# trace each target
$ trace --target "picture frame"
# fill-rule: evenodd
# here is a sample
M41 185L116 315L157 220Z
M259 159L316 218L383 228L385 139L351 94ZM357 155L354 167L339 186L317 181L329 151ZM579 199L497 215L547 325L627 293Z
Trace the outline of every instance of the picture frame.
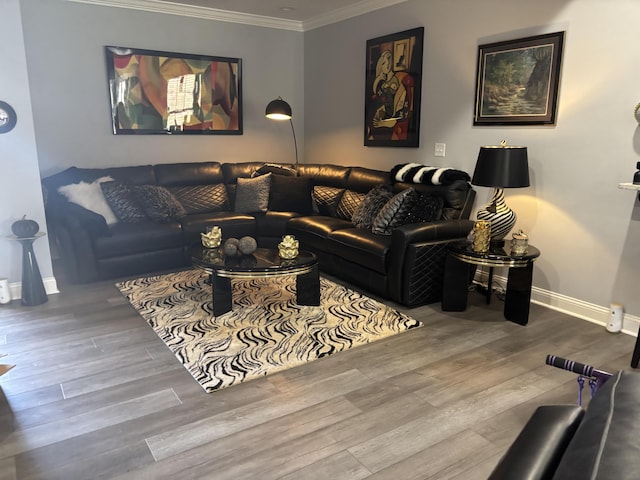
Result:
M565 31L482 45L478 49L474 125L536 125L555 124L564 37Z
M113 134L188 134L239 135L243 134L242 105L241 59L215 56L169 52L114 46L105 46Z
M419 147L419 138L424 28L421 27L371 39L366 42L365 109L364 146L405 147Z

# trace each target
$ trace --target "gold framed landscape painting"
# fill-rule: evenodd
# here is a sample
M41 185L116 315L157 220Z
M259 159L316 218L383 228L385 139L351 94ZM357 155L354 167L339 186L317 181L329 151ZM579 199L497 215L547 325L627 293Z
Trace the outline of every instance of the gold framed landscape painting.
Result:
M479 46L477 68L474 125L520 125L555 124L563 44L564 31L548 34L489 44Z
M405 31L368 40L366 44L365 119L364 146L419 147L419 137L423 47L424 27Z
M239 135L243 133L242 118L241 59L233 58L157 51L111 46L106 46L106 54L113 134L210 134Z

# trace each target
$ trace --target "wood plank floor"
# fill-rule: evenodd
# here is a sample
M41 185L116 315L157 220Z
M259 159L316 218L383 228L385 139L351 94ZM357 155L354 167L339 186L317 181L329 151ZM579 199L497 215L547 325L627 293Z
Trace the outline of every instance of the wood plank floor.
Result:
M109 281L90 285L65 286L44 305L24 308L16 301L0 307L0 352L9 354L1 361L17 365L0 379L0 480L11 479L321 479L485 479L538 404L577 402L575 375L544 365L546 354L555 354L614 372L628 367L636 338L606 332L605 328L532 304L530 323L525 328L503 320L500 300L487 306L479 294L471 294L471 306L466 312L445 315L438 304L402 310L425 323L424 327L271 376L207 395Z

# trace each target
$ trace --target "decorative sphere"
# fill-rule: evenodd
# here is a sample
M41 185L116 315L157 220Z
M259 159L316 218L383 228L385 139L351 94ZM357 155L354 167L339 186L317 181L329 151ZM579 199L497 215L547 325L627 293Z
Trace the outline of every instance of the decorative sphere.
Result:
M238 250L237 246L235 243L227 241L224 245L223 250L225 255L228 256L234 256L237 254Z
M11 226L11 230L17 237L22 238L27 238L35 236L39 232L39 227L38 223L32 220L26 218L26 215L24 215L21 220L14 222Z
M238 248L241 253L245 255L249 255L256 251L257 246L257 242L253 237L249 236L245 236L240 239L238 244Z
M237 246L239 242L239 240L238 239L234 237L229 237L225 242L225 244L230 243L235 244Z

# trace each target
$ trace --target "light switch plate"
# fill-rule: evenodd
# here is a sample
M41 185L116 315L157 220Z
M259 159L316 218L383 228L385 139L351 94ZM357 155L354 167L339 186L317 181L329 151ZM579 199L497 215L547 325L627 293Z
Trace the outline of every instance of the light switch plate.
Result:
M445 143L435 143L434 155L437 157L445 157L446 145Z

